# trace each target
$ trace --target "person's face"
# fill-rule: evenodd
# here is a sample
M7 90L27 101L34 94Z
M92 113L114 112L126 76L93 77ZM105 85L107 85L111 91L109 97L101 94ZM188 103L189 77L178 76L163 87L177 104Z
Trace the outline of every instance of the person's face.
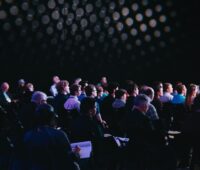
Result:
M98 92L98 96L101 97L103 96L103 91L99 91L101 92Z
M127 93L126 93L122 96L122 100L125 101L126 101L127 97Z
M25 83L19 83L19 87L24 87L25 85Z
M77 96L80 96L82 91L81 92L81 87L78 88Z
M142 112L145 113L148 111L149 107L149 103L146 103L142 105Z
M92 95L92 97L96 97L97 96L97 92L96 88L93 88Z
M158 95L161 96L163 96L163 88L161 86L158 92Z
M41 100L40 100L39 104L46 104L47 102L47 100L43 99Z
M34 87L32 86L30 86L29 89L29 91L32 91L30 92L34 91Z
M101 82L104 84L108 83L107 82L107 78L106 77L102 77Z
M4 83L2 86L2 90L6 92L9 90L9 84L8 83Z
M183 94L185 97L187 93L187 89L185 85L183 87Z
M196 95L198 92L198 88L197 85L194 91L194 94L192 95Z
M173 89L172 85L169 85L168 90L169 93L173 93Z
M67 85L64 87L64 91L68 93L70 93L69 85Z
M60 80L58 76L54 76L56 77L53 77L53 82L57 84L59 81L60 83Z
M139 89L137 87L134 92L134 93L136 97L139 93Z

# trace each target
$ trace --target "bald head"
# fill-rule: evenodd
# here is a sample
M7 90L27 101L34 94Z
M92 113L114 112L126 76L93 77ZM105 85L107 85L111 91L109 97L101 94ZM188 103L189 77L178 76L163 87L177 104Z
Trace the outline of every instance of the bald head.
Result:
M3 92L7 92L9 89L9 84L7 82L3 82L1 85L1 89Z

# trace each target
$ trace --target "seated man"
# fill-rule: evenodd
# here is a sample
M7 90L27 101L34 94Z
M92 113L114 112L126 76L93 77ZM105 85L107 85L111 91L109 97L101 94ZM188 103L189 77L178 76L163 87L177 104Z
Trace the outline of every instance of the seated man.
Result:
M103 130L99 123L101 123L95 118L96 112L96 102L94 98L84 98L86 99L82 100L80 108L81 110L81 116L79 117L72 123L71 128L71 135L72 139L74 142L87 141L92 141L93 148L94 154L95 155L99 153L99 145L102 139L103 139L103 134L104 136Z
M64 108L67 110L75 110L79 112L80 110L80 100L79 102L78 97L81 93L81 86L76 84L73 84L70 88L70 95L69 97L64 104Z
M166 168L167 170L167 166L171 166L170 168L168 167L168 169L173 169L173 165L169 164L170 159L166 159L167 157L164 151L165 146L164 139L164 137L162 141L162 138L154 126L151 119L146 115L150 105L150 98L143 94L139 94L135 99L135 102L133 111L128 113L126 120L125 128L126 130L127 136L130 140L129 144L128 145L128 156L127 154L128 160L128 169L147 170L145 169L152 170L158 170Z
M26 162L26 169L49 170L57 170L55 169L64 170L68 169L71 170L78 170L79 168L78 164L74 162L77 157L76 152L78 155L79 149L75 150L75 154L72 150L67 135L62 131L58 130L54 128L55 124L55 117L56 115L52 106L48 104L42 104L36 108L35 116L36 124L34 128L29 131L24 135L24 139Z

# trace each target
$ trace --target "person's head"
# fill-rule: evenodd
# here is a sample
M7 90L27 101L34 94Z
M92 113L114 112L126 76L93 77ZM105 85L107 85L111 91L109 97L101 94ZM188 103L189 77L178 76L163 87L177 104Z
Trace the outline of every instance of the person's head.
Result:
M179 84L176 86L176 90L178 94L180 94L184 95L186 91L186 89L185 85L181 84Z
M83 80L78 84L81 85L81 89L84 93L86 87L88 86L88 81L84 80Z
M103 95L104 90L102 86L98 85L99 86L96 86L97 91L97 95L98 97L102 97Z
M144 94L140 94L136 96L134 103L134 107L141 111L141 112L146 113L148 111L150 103L150 100L148 96Z
M7 82L3 82L1 85L1 89L3 92L7 92L9 89L9 84Z
M1 89L3 92L7 92L9 89L9 84L7 82L3 82L1 85Z
M161 88L159 87L163 88L163 83L160 81L157 81L153 82L152 86L154 89L159 88Z
M172 92L173 94L173 87L171 83L164 83L163 87L163 91L171 94Z
M161 85L156 85L158 86L154 86L155 98L161 98L159 97L163 96L163 86Z
M93 97L93 98L97 96L97 91L95 85L91 84L90 84L85 88L85 92L88 97Z
M47 96L44 92L40 91L35 91L32 96L31 101L32 102L36 103L38 105L43 104L47 102Z
M131 96L137 96L139 93L138 85L131 80L127 80L126 82L125 89L126 89L128 94Z
M193 103L192 108L193 111L200 110L200 94L198 94L194 99Z
M52 80L54 84L57 84L60 80L61 79L57 76L53 76L53 79Z
M57 83L56 87L58 92L61 93L69 93L70 92L69 87L69 82L66 80L61 80L61 81Z
M45 103L46 104L42 104L37 107L34 115L35 119L36 126L37 125L46 125L55 126L55 122L57 115L55 114L53 106L50 105Z
M186 85L183 84L183 95L186 96L187 94L187 90Z
M72 84L70 87L70 94L73 96L79 96L81 93L81 86L77 84Z
M107 89L107 90L110 95L114 95L116 90L120 89L119 88L119 84L115 82L112 82L108 84Z
M104 75L103 78L102 76L100 82L103 87L106 87L107 85L107 79Z
M80 111L81 113L90 117L94 117L96 113L96 102L94 98L84 98L81 103L80 107Z
M34 87L32 83L27 83L25 86L25 90L28 91L33 92L34 91Z
M195 97L197 94L198 90L198 86L195 84L190 84L188 88L187 93L188 95L193 96Z
M141 94L144 94L146 95L150 98L151 102L154 98L154 92L153 88L152 88L148 86L143 86L140 91Z
M20 87L24 87L25 85L25 80L24 79L20 79L19 81L18 79L18 86Z
M74 80L74 84L78 84L79 86L79 83L83 80L79 77Z
M116 99L120 99L124 101L126 101L127 95L127 91L124 89L120 89L115 92L115 97Z

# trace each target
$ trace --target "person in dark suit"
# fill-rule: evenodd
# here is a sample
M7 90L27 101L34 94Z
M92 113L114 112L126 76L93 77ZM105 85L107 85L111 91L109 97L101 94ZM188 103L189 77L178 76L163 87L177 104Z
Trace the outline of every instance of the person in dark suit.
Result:
M54 113L54 109L51 105L47 104L40 104L36 109L35 116L36 124L34 128L24 134L24 146L25 160L27 164L24 166L28 169L47 170L67 170L65 169L72 170L79 170L79 165L75 162L78 158L78 154L79 150L72 151L69 140L66 133L60 130L55 129L55 118L56 114Z
M99 123L95 117L96 115L96 102L94 98L88 98L85 98L82 100L80 108L81 116L76 119L72 124L72 139L75 141L83 141L87 140L94 141L96 142L99 139L103 137L103 131Z
M20 109L19 117L20 121L21 121L24 128L24 131L30 130L34 125L35 121L34 123L34 114L36 107L47 102L47 95L43 92L39 91L35 91L32 96L30 101L28 103L24 104L21 110Z
M109 125L112 121L112 115L113 111L112 104L114 102L115 98L115 93L117 89L118 91L119 85L120 84L116 83L112 82L114 83L109 83L107 89L109 93L109 95L104 98L100 105L100 108L103 119L104 118L108 125L109 127Z
M82 100L80 108L81 114L76 120L74 120L71 126L71 141L77 142L84 141L90 141L92 142L93 150L93 155L95 160L97 160L99 158L100 154L99 155L100 151L102 142L104 135L104 133L101 125L99 121L95 118L96 112L96 102L94 98L91 98L87 97Z
M128 139L129 138L130 138L130 142L129 142L127 151L128 159L128 169L135 170L157 170L164 169L164 165L161 164L164 162L163 154L162 150L163 151L165 147L164 138L162 141L162 136L157 132L152 121L146 114L149 108L150 102L150 98L143 94L139 94L135 99L135 101L133 111L128 113L126 119L125 127ZM174 168L169 167L172 169Z
M183 142L184 140L184 144L183 147L186 148L185 146L189 147L188 148L187 152L184 153L184 159L188 160L187 161L187 166L189 161L190 155L190 151L192 147L193 151L192 156L190 167L191 170L194 170L196 164L200 165L200 122L200 95L197 95L197 96L194 100L192 107L192 111L191 112L188 116L184 124L182 132L182 136L184 137Z

